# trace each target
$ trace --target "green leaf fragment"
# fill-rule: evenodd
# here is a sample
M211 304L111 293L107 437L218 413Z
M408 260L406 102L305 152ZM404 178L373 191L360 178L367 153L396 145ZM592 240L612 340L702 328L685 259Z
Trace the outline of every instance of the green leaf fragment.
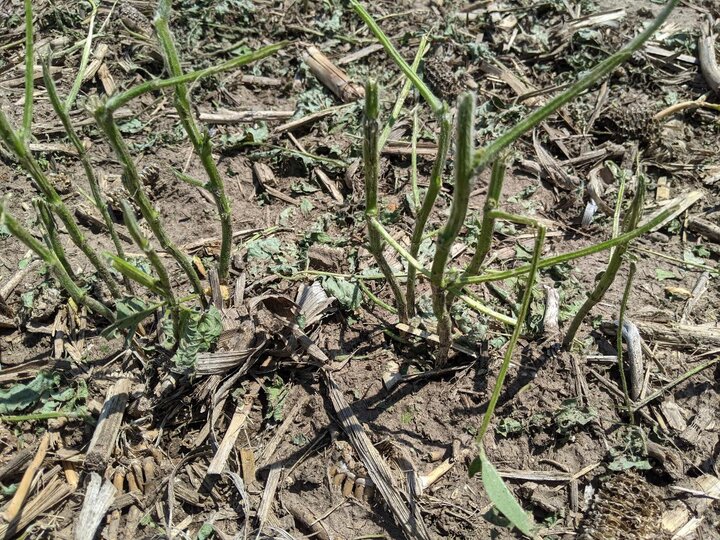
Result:
M221 312L215 307L211 306L207 311L201 312L186 310L181 313L181 326L179 346L173 358L174 365L181 371L192 370L195 366L198 353L207 351L215 344L223 329Z
M30 383L24 384L20 383L13 386L9 389L4 391L0 391L0 414L8 414L24 410L35 404L39 401L49 398L52 393L56 390L60 382L60 376L57 374L50 374L41 372Z
M531 517L527 514L514 496L510 491L495 468L486 456L481 446L479 457L476 459L480 461L482 477L482 481L489 498L495 506L519 531L528 536L533 536L533 531L535 525Z

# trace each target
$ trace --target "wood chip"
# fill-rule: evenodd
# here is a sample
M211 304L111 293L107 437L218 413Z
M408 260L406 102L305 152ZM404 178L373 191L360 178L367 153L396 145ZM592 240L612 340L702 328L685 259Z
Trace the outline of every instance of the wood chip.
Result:
M367 470L370 477L408 539L429 539L430 537L422 518L417 502L411 499L407 493L403 494L394 484L390 470L384 459L371 442L364 429L357 419L350 405L345 399L342 392L328 370L323 370L330 398L343 430L347 436L353 448Z
M91 478L87 488L80 513L75 524L75 540L93 540L100 524L114 500L117 491L111 480L106 480L103 484L101 476L94 472L91 472Z
M309 46L303 56L303 60L309 67L312 73L329 89L339 98L345 103L354 102L364 97L364 88L359 84L352 82L344 71L333 64L320 50L313 46Z
M115 448L125 409L127 405L131 388L131 380L126 378L121 378L108 390L99 419L88 449L85 462L88 469L100 472L104 472L108 465L113 452Z

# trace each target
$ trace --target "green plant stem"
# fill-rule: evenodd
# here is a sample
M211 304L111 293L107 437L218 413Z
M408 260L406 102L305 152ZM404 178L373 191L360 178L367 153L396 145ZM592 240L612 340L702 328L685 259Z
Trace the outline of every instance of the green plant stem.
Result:
M104 223L108 230L117 254L121 258L125 257L124 250L101 190L100 185L86 149L76 132L69 117L68 108L61 100L54 81L49 71L49 57L43 63L43 79L51 103L64 128L66 134L78 153L86 177L90 186L94 204L100 213ZM125 284L132 292L132 285L126 280Z
M0 210L0 224L4 224L12 235L34 252L52 269L60 284L75 302L79 305L84 305L89 309L110 321L114 321L114 315L110 309L87 294L85 290L78 286L65 269L55 254L32 236L30 232L19 224L15 218L1 205Z
M98 272L101 278L107 285L113 297L117 298L121 296L120 287L110 272L108 266L97 254L93 247L89 245L86 239L72 215L60 197L31 153L25 140L18 136L11 126L5 113L0 109L0 137L14 154L22 166L30 175L51 209L60 218L73 242L85 255Z
M378 123L379 109L378 90L377 83L371 80L366 84L363 156L365 179L365 186L366 204L365 213L368 229L369 247L381 271L384 275L394 295L400 322L408 323L408 314L406 300L389 264L383 255L383 243L382 238L372 222L377 219L378 213L377 199L379 171Z
M640 401L636 402L631 409L636 412L650 403L674 387L700 372L720 362L720 357L717 357L696 367L688 371L679 377L668 383L661 388Z
M471 178L471 163L474 140L474 118L475 96L469 92L459 97L457 110L455 169L455 183L449 218L436 240L436 249L431 271L431 284L433 309L437 322L437 331L440 342L436 357L436 367L444 367L451 346L452 328L445 292L445 273L451 249L464 222L469 201Z
M67 260L66 254L58 233L56 224L54 220L51 212L45 200L41 198L35 198L33 202L36 212L42 223L46 232L46 243L49 249L53 251L65 270L71 278L76 279L71 266Z
M208 304L199 277L190 260L170 239L161 223L159 214L145 193L141 183L137 169L127 146L115 122L111 111L99 103L94 103L94 116L98 125L106 135L123 167L124 173L122 177L124 187L136 203L148 225L157 239L161 247L173 257L186 274L194 291L199 297L204 307Z
M82 84L92 47L95 20L98 10L98 6L95 0L87 0L92 7L92 11L90 17L88 34L85 41L77 74L70 91L65 101L64 106L65 110L71 110Z
M255 51L229 60L220 64L167 79L154 79L133 87L108 99L105 108L112 113L130 101L146 93L192 82L201 78L214 75L262 59L275 53L286 46L289 42L281 42L276 44L263 47Z
M33 21L32 0L24 0L25 18L25 91L23 109L23 118L21 136L22 140L27 140L31 137L33 113L34 79L34 56Z
M157 275L164 293L166 302L171 306L176 306L177 304L168 273L165 267L157 253L140 229L131 206L125 201L121 202L123 214L124 222L132 238L146 256Z
M416 107L413 112L413 122L411 140L411 186L413 198L414 212L416 215L420 207L420 194L418 184L417 152L418 124L418 113Z
M386 242L419 273L430 280L431 276L431 272L422 266L422 264L418 261L404 248L395 240L376 218L372 218L369 223L378 233L382 238ZM509 322L507 316L497 312L475 301L466 302L470 307L490 316L506 324ZM460 296L463 301L468 297L462 294L460 289L451 285L447 289ZM352 276L360 279L362 276ZM365 276L364 279L369 279Z
M639 237L653 229L662 225L669 220L680 204L674 204L643 225L631 231L597 244L574 251L539 260L539 268L547 268L600 252L627 242ZM530 265L525 265L512 270L491 272L481 275L458 279L455 285L460 286L465 286L469 284L477 284L492 281L498 281L522 275L530 271Z
M391 131L401 112L405 101L412 87L412 81L407 78L399 94L394 107L388 120L380 136L378 146L381 151L383 149L390 135ZM416 74L420 63L427 49L427 44L428 40L427 35L423 35L420 42L418 49L411 68Z
M516 325L507 346L501 367L486 411L480 428L476 438L476 442L481 445L490 423L506 377L515 347L522 331L523 325L528 313L530 304L532 297L532 290L535 282L537 270L539 269L539 262L545 237L546 230L543 226L539 226L529 272Z
M568 350L571 346L575 336L583 320L596 304L600 302L614 281L628 247L630 243L626 242L617 245L608 263L606 268L593 291L589 294L587 299L580 308L572 321L563 341L563 346ZM640 174L636 193L634 197L623 227L626 232L635 228L640 218L644 200L645 185ZM621 333L621 328L617 331Z
M87 413L75 412L69 411L65 412L61 411L55 412L33 413L21 415L0 415L0 422L11 423L54 419L59 418L84 419L92 417Z
M358 280L357 283L362 292L367 296L370 301L389 312L394 314L398 314L397 309L391 306L380 299L373 293L370 290L364 283L363 280Z
M622 202L624 199L624 195L626 183L626 179L624 171L620 171L620 182L616 199L616 204L613 216L612 230L611 237L616 237L620 232L620 217L622 209ZM610 248L609 258L611 259L615 248ZM616 166L612 168L619 170Z
M602 78L628 59L635 52L654 34L667 18L679 0L669 0L655 19L626 46L597 65L585 76L572 85L564 92L551 99L542 107L533 112L502 135L474 154L472 167L474 175L478 173L489 164L495 161L500 152L501 152L524 134L532 129L560 108L589 88Z
M498 208L502 192L506 167L505 160L500 156L494 163L486 197L483 208L483 216L478 234L476 248L472 258L468 266L463 273L463 277L468 277L476 275L479 271L491 247L496 218L493 216L492 211Z
M212 148L210 136L206 129L202 134L194 119L187 87L184 83L180 83L175 86L175 106L183 126L207 174L208 182L204 187L209 191L213 198L219 214L221 225L221 247L217 270L221 282L226 282L228 277L232 247L232 221L230 204L225 191L224 184L212 155ZM171 4L170 0L161 0L156 13L155 24L157 35L163 49L166 66L171 76L177 78L183 75L179 57L168 23Z
M392 44L389 39L371 16L357 0L351 0L350 3L355 12L361 17L367 26L384 48L393 61L394 61L405 75L412 83L437 117L441 116L444 103L433 94L429 88L412 68L402 57Z
M616 345L617 349L617 362L620 375L624 398L625 408L629 411L631 424L635 424L634 417L634 412L631 407L631 401L624 369L623 354L623 343L622 330L627 304L630 294L633 280L636 270L635 262L631 262L629 266L629 272L620 307Z
M430 176L428 188L423 199L423 203L417 213L410 243L410 252L413 258L417 258L427 223L442 186L442 176L445 168L450 141L450 135L452 127L452 118L447 106L443 106L443 112L440 117L440 133L438 143L438 150ZM416 270L413 266L409 266L406 288L407 303L410 317L415 315L415 302Z

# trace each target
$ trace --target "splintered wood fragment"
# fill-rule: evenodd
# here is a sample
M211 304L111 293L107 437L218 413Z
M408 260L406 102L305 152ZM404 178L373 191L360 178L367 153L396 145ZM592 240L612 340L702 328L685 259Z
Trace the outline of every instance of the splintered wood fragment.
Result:
M701 27L701 35L698 42L698 57L701 71L706 82L713 91L720 94L720 69L717 62L715 54L715 37L712 27L712 21L708 18Z
M16 451L12 454L12 458L0 469L0 482L8 484L7 480L17 475L20 470L29 462L32 460L34 452L33 448L28 447Z
M543 328L544 332L547 337L557 336L559 332L558 313L559 315L559 294L554 287L545 285L544 287L546 294L546 305L543 320Z
M252 406L260 390L260 384L254 381L251 387L246 394L242 403L237 403L233 416L220 444L207 469L207 475L217 475L222 474L228 459L242 428L247 420L252 408Z
M364 88L360 85L351 81L348 76L344 71L333 64L320 50L313 46L309 46L303 56L303 60L309 67L312 73L329 89L339 98L345 103L356 101L364 97Z
M256 464L255 455L252 448L240 448L240 457L242 474L242 478L245 484L246 485L250 485L255 482L256 476Z
M275 121L286 120L290 118L294 115L294 111L288 110L274 111L270 110L262 111L239 111L222 110L215 112L199 112L199 120L207 123L221 125L243 123L250 123L260 121Z
M701 436L705 431L710 429L715 421L714 412L710 407L703 406L699 410L693 420L679 436L686 442L694 446L697 444Z
M101 82L103 89L108 96L112 96L115 92L116 88L116 84L108 67L106 63L103 63L98 70L97 75Z
M325 172L319 167L314 167L313 171L320 182L336 201L342 203L344 202L344 198L336 184L333 180L329 178ZM303 145L289 132L287 135L300 152L307 152Z
M86 491L81 510L75 524L75 540L93 540L100 524L114 500L117 491L110 479L103 482L101 476L94 472L91 472L91 477Z
M367 470L370 478L394 515L397 523L402 529L406 537L413 540L430 538L417 503L407 493L403 494L394 484L389 467L382 456L372 443L331 374L328 370L323 370L330 399L340 422L341 426L354 450Z
M341 104L343 105L338 105L322 110L315 112L294 120L292 120L275 128L274 133L281 133L287 131L292 131L298 128L314 122L350 106L352 104Z
M720 226L717 225L708 220L695 216L690 216L687 220L687 227L692 231L715 243L720 244Z
M5 300L7 300L16 287L25 280L29 273L33 271L41 265L41 260L33 257L31 261L25 267L20 269L12 275L0 289L0 296ZM29 251L25 253L23 258L26 259L32 256L32 252Z
M12 499L5 509L2 514L3 519L8 523L14 521L22 508L36 474L42 463L47 452L50 439L50 433L46 432L41 440L35 455L25 472Z
M117 437L122 423L124 412L128 402L131 385L130 379L122 378L109 388L92 438L85 459L86 466L91 470L104 471L108 464L116 444Z
M269 77L248 75L242 75L240 78L241 83L244 84L260 86L282 86L285 82L281 79Z
M100 43L96 48L93 54L93 58L88 65L83 75L83 82L89 81L94 78L100 68L103 64L105 56L109 50L109 46L104 43Z
M48 481L44 488L38 492L36 496L24 505L21 513L14 522L0 524L0 538L13 538L17 537L18 533L30 525L36 522L39 516L45 514L51 509L73 493L75 489L57 476Z
M279 461L272 464L263 492L257 512L256 521L258 528L261 532L270 517L272 505L280 478L283 470L283 462Z
M438 467L434 468L431 472L426 475L420 477L420 480L423 491L432 485L453 468L455 461L449 459L445 459Z
M296 417L302 410L309 399L309 395L303 395L296 403L290 411L286 414L284 419L269 442L265 447L257 460L256 467L259 469L267 465L274 456L276 451Z
M398 323L394 326L402 332L409 334L434 343L439 345L439 336L416 327L412 327L404 323ZM452 348L457 351L467 355L473 358L478 358L477 352L456 342L453 341Z
M691 296L687 300L681 316L680 323L686 323L686 321L694 309L696 305L707 289L710 278L710 273L705 270L698 278L693 288Z
M386 144L382 149L381 152L388 155L411 155L413 151L411 142L394 140L388 140ZM417 141L415 152L417 156L423 156L434 157L437 153L437 144L426 141Z
M383 45L379 43L375 43L347 55L343 57L335 62L339 65L343 65L351 63L366 57L370 55L383 49Z
M658 323L647 321L635 321L641 333L649 340L654 340L680 346L686 346L690 347L710 345L720 347L720 327L715 323L710 323L699 325L693 325L678 323Z
M691 55L683 54L678 55L676 51L666 49L652 43L645 45L645 51L652 56L665 59L672 59L672 61L680 62L685 64L696 65L699 63L697 58Z
M625 8L619 8L602 12L598 12L582 17L574 19L564 24L557 32L557 36L567 39L580 30L584 28L592 28L607 25L625 17L626 13Z
M267 193L273 197L295 206L299 206L299 202L290 196L275 188L276 180L272 169L266 164L259 162L255 162L253 165L253 171L259 184L263 189Z

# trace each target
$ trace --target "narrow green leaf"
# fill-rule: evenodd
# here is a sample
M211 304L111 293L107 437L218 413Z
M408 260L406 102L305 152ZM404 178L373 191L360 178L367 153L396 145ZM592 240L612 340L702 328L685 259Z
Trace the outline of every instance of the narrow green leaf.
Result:
M105 254L111 261L114 268L124 276L142 285L153 292L164 297L165 293L160 285L160 280L148 274L120 257L106 252Z
M523 509L519 503L510 491L493 465L488 459L481 446L479 457L481 463L482 477L482 481L486 491L490 499L497 509L520 531L527 536L532 537L535 525L532 519Z

